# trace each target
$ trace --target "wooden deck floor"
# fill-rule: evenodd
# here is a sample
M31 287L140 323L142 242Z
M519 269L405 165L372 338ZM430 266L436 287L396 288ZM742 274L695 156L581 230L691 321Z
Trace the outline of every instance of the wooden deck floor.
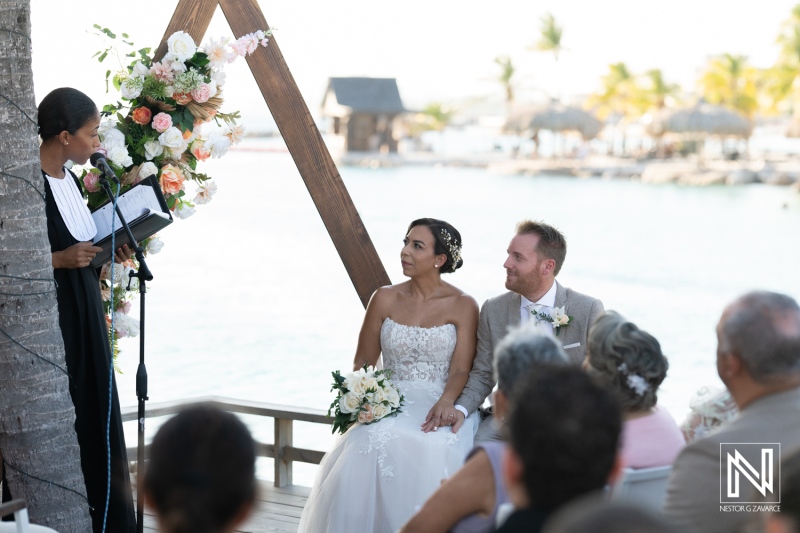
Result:
M258 533L265 532L288 533L296 533L301 513L310 492L310 488L294 485L276 489L271 482L261 482L258 502L255 510L248 521L235 531L243 533ZM158 532L156 520L151 511L145 509L144 532Z

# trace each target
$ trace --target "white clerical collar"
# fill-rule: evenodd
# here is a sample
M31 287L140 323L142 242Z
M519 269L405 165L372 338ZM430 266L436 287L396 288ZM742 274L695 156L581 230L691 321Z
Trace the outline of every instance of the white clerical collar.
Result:
M556 298L557 285L554 279L552 286L544 296L537 301L533 302L521 295L521 302L520 309L526 309L529 305L534 303L550 307L554 307Z

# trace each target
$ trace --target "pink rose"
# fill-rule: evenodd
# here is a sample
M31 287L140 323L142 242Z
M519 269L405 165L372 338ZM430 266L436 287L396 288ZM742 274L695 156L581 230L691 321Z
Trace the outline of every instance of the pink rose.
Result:
M210 149L206 148L203 140L198 139L193 142L191 146L191 153L195 156L197 160L202 161L206 161L211 155Z
M91 171L84 176L83 181L84 186L88 192L92 193L100 191L99 182L99 176Z
M163 133L172 126L172 120L171 116L163 112L161 112L154 116L151 124L153 128L159 133Z
M207 102L210 97L210 88L208 84L203 84L197 88L191 91L191 96L194 101L198 103L203 103Z

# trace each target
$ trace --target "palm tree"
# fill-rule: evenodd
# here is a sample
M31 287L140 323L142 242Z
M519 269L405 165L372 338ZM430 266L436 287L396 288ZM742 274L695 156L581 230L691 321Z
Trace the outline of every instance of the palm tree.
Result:
M556 61L558 61L560 52L563 51L562 41L563 27L559 26L551 13L546 13L540 20L540 38L534 46L536 50L547 52L552 52Z
M515 97L514 90L514 84L513 80L516 70L509 56L499 56L494 59L495 63L501 67L501 74L496 79L503 87L505 94L505 99L507 110L507 114L510 113Z
M758 107L758 83L759 75L758 70L750 66L745 56L728 54L727 53L710 59L700 79L701 94L705 100L711 103L721 105L740 112L748 117L752 117Z
M65 371L64 351L59 326L43 198L35 118L36 114L31 66L30 25L30 0L0 0L0 143L0 269L0 396L0 447L5 465L5 474L12 496L26 499L31 520L62 531L92 531L74 426L75 414L68 390L68 378Z
M797 108L796 101L798 97L798 90L800 83L800 4L793 8L790 16L783 24L776 41L780 48L779 58L773 68L768 70L764 78L764 91L769 101L771 111L776 111L782 102L789 100L791 107Z
M624 156L626 139L625 126L628 118L640 115L640 110L636 103L638 91L635 78L624 63L609 64L609 72L601 78L602 89L590 97L588 103L597 107L598 116L603 120L611 116L618 117L617 126L620 130L622 147L621 151Z
M652 69L645 72L643 83L639 85L638 90L639 109L643 113L655 109L657 110L666 107L666 98L675 97L680 93L680 86L677 84L670 84L666 82L660 69Z

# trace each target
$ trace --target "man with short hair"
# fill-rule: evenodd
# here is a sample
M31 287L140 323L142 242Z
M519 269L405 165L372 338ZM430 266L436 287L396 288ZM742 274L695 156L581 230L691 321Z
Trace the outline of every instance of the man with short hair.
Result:
M466 416L480 407L491 392L496 382L492 371L494 350L511 328L530 322L544 334L553 336L561 343L570 362L580 366L584 358L589 327L603 311L602 301L564 287L555 280L565 260L567 248L566 239L557 229L543 222L524 220L518 224L516 234L510 242L504 267L507 275L505 285L509 292L487 300L482 306L479 320L477 353L467 383L455 404L457 412L453 432L458 430ZM476 441L498 440L500 436L490 413L485 413L476 437Z
M508 446L503 461L503 477L507 492L515 510L496 532L500 533L537 533L553 512L578 498L603 489L619 472L618 448L622 424L621 408L612 394L575 366L541 366L525 377L513 393L505 430L508 435Z
M733 302L725 309L717 326L717 372L740 410L736 418L716 431L684 448L675 462L669 483L665 512L688 532L707 533L736 531L750 518L746 505L725 505L736 497L743 503L754 502L755 486L743 475L739 476L738 493L728 493L728 470L736 468L728 462L728 454L733 460L739 454L758 471L755 477L760 483L763 471L759 467L764 459L759 446L735 446L745 444L780 444L780 454L786 455L800 447L800 308L792 297L772 292L759 291L746 294ZM779 484L779 472L773 472ZM740 459L738 465L746 468Z

